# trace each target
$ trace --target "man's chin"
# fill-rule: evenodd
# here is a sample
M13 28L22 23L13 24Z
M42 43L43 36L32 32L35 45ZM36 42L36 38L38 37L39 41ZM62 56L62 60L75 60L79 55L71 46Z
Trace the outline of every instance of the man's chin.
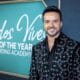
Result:
M48 36L53 37L57 37L58 36L60 32L58 32L54 34L47 33Z

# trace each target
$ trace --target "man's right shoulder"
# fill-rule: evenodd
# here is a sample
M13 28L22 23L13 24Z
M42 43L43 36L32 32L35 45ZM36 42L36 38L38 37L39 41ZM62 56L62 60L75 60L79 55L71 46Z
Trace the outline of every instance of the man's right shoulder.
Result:
M45 39L43 40L42 41L37 43L38 44L36 44L32 46L36 49L40 49L45 46L46 39L45 41Z

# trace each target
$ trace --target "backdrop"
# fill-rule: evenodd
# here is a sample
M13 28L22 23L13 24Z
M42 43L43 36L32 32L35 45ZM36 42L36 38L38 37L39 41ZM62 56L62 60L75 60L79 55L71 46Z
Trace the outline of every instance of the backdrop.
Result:
M38 2L34 3L26 3L12 4L8 4L0 5L0 71L11 72L9 73L14 73L22 75L28 75L29 73L30 64L31 56L31 51L32 45L40 41L44 38L45 35L41 33L45 33L44 32L42 29L43 25L42 24L41 18L41 14L43 10L45 7L42 2L37 3ZM61 5L61 10L63 14L63 27L62 31L66 34L73 39L78 41L80 42L80 10L80 4L79 6L80 0L62 0L44 0L47 5L54 5L58 6L58 1L60 1ZM7 79L6 78L7 76L3 78ZM0 78L2 79L1 76ZM33 34L35 35L32 35ZM40 36L37 36L38 35Z

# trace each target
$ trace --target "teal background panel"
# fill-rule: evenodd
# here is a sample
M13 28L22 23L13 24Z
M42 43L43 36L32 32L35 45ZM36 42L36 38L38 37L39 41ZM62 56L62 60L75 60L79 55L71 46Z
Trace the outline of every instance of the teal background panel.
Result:
M7 4L0 4L0 71L8 72L13 73L19 74L22 75L28 75L29 73L30 66L31 60L31 53L33 44L35 44L40 41L45 37L45 33L43 29L41 28L43 28L42 21L42 15L41 17L42 12L45 7L41 1L36 1L38 2L27 2L23 3Z

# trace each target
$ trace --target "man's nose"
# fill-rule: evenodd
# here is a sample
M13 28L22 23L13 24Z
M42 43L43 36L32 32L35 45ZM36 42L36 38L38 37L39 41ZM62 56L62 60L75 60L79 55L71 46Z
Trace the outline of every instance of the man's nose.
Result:
M50 22L49 25L51 27L54 25L53 22Z

